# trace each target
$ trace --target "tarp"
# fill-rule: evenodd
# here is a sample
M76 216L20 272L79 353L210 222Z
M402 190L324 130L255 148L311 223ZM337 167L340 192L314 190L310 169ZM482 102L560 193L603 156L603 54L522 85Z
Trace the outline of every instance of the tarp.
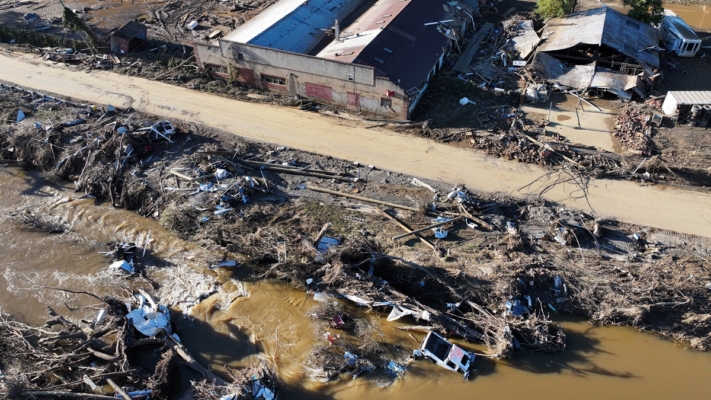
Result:
M170 330L169 326L170 318L169 310L165 306L159 305L158 310L154 311L152 307L148 305L144 305L126 314L127 319L131 321L134 327L141 333L148 337L152 337L159 333L162 329Z

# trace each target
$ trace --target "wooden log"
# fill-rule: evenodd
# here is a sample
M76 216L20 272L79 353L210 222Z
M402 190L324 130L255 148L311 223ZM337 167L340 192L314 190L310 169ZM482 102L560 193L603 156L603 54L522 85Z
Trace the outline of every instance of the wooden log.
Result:
M460 210L467 218L472 220L477 223L484 228L492 231L496 228L490 224L482 219L475 216L470 213L465 207L460 204L459 207Z
M413 230L393 216L391 216L388 212L383 210L379 210L381 214L389 219L395 223L403 229L407 233L411 233ZM429 247L434 250L437 247L419 234L414 234L418 239Z
M314 241L314 246L318 247L318 245L320 241L328 230L332 225L332 224L333 223L329 222L323 226L317 235Z
M131 396L130 396L119 386L112 380L112 379L108 378L106 380L109 385L125 400L132 400Z
M419 326L401 326L396 329L407 331L413 331L428 332L437 331L440 329L439 328L432 326L421 326L417 325Z
M173 340L168 340L167 344L168 343L176 352L187 364L187 366L200 374L207 379L214 381L216 385L221 386L227 385L227 382L213 373L209 370L196 361L186 348Z
M171 169L172 170L169 170L170 173L181 178L192 182L193 181L197 181L207 179L214 177L214 174L208 174L195 178L186 175Z
M401 239L406 237L412 235L429 230L433 228L436 228L443 225L461 220L465 218L464 216L460 216L455 218L454 218L444 222L441 222L430 225L410 232L393 237L392 239L395 240Z
M576 165L578 165L578 163L554 149L553 149L549 146L523 133L520 134L525 137L527 139L543 148L548 148L556 154L560 156L566 160Z
M422 211L418 208L410 207L378 200L368 198L349 194L313 186L307 185L307 189L315 191L358 200L371 203L384 205L389 207L396 208L417 212Z
M62 398L92 399L99 400L116 400L116 397L103 395L70 392L56 391L26 391L21 394L28 397L39 397Z
M91 348L90 346L86 349L96 357L103 360L111 362L117 361L120 358L117 356L113 356L96 350Z
M325 174L320 172L313 172L309 171L290 168L284 168L279 166L267 167L269 166L264 166L259 168L272 171L291 174L298 175L313 177L324 179L344 179L340 177L335 175Z
M295 170L309 172L322 174L336 176L342 174L335 172L322 170L316 171L310 171L306 169L294 166L280 165L269 163L257 161L247 160L240 160L241 163L246 165L258 167L273 168Z

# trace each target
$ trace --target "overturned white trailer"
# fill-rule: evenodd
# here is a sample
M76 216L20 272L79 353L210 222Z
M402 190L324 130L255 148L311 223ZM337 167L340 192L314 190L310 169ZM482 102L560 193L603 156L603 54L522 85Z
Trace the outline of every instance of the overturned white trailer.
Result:
M661 41L666 49L680 57L694 57L701 46L701 40L690 26L682 19L673 12L669 10L665 10L665 15L659 27L659 32Z

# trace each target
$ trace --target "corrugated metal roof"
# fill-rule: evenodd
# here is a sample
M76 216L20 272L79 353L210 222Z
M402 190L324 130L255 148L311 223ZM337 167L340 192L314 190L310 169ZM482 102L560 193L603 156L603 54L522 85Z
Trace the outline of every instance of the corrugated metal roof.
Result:
M129 41L137 37L145 40L147 30L146 26L140 23L133 21L131 21L112 34L112 36L118 37Z
M299 53L306 53L310 50L325 36L324 29L329 30L334 24L336 19L344 18L364 2L363 0L281 0L265 10L256 17L225 36L224 40L241 43L245 43L287 51Z
M597 67L593 78L590 87L595 88L599 88L622 91L627 91L637 86L638 77L635 75L629 75L619 72L607 69L601 67Z
M512 30L518 35L510 39L510 40L514 47L518 51L521 58L524 59L530 54L539 42L540 40L533 27L533 22L530 20L526 20L518 23Z
M545 40L538 46L539 51L547 52L566 49L581 44L600 45L604 44L630 57L643 62L653 67L659 68L659 58L658 53L644 49L658 46L658 34L656 29L649 25L633 19L619 12L607 7L588 10L573 13L566 17L551 19L544 28L543 36Z
M439 32L436 25L425 25L425 23L441 21L445 19L445 9L443 5L448 4L447 0L380 0L357 21L342 31L346 33L360 34L356 37L345 37L342 43L333 43L325 48L318 56L326 58L374 67L378 75L385 76L405 90L419 87L442 55L450 40Z
M530 65L530 70L536 74L541 79L551 82L556 82L561 85L577 89L584 89L588 88L595 72L594 65L565 66L562 62L547 54L538 52L535 56Z
M366 47L389 25L410 2L399 0L379 0L353 23L342 30L340 42L335 40L320 52L317 56L324 58L333 59L344 62L352 62L360 53Z
M683 105L702 105L711 104L711 91L669 91L666 96L672 96L676 99L678 104Z
M701 40L692 29L681 18L676 15L671 15L667 14L664 18L664 23L668 24L669 29L675 32L680 36L685 39L692 40Z
M621 97L630 98L630 95L624 92L636 86L638 77L635 75L630 75L600 67L596 67L594 63L586 65L579 65L567 67L560 61L545 53L537 53L530 66L530 70L536 74L539 78L551 82L556 82L564 86L579 90L585 90L591 88L600 88L608 90L616 94Z

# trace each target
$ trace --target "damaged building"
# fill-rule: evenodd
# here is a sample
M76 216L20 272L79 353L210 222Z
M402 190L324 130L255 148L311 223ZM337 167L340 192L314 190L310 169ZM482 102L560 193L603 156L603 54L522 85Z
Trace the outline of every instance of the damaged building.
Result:
M550 19L543 29L541 40L531 61L529 70L539 79L551 83L579 92L601 97L606 91L626 100L630 100L634 94L644 98L654 88L655 80L660 76L658 72L659 66L658 32L654 27L638 21L610 8L604 7L575 13L563 18Z
M194 44L199 64L214 76L226 79L230 78L247 86L278 92L291 97L309 98L321 102L345 106L351 110L382 114L391 118L408 119L432 77L443 65L452 45L474 22L477 1L457 2L442 0L380 0L373 2L358 0L281 0L254 18L216 42Z

